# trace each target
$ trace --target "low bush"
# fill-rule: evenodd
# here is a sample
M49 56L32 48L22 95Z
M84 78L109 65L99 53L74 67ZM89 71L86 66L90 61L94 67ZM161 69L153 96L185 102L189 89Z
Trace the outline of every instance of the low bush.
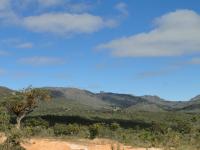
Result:
M8 134L5 136L7 136L7 140L5 142L0 148L0 149L5 150L26 150L22 147L21 147L20 143L21 141L21 137L22 139L23 135L22 131L19 130L15 128L12 128Z
M184 134L189 134L190 133L192 129L192 124L191 126L190 122L179 120L177 120L171 127L174 131Z
M56 124L54 127L54 131L55 135L76 135L80 132L80 128L78 124L70 124L66 125L62 124Z
M9 125L10 117L5 108L0 106L0 131L6 131L4 130L8 129Z
M35 127L39 126L40 127L44 128L48 128L49 124L48 122L39 117L40 118L34 118L26 119L24 122L24 126Z
M120 128L120 125L117 123L111 123L110 128L112 131L115 131Z
M93 139L96 137L100 134L100 131L103 127L103 125L99 123L95 123L95 124L89 126L90 138Z

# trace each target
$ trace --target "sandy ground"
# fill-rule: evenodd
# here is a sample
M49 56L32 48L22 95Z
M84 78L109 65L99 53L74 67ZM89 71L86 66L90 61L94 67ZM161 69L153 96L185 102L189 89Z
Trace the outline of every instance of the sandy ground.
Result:
M4 143L6 140L7 139L4 133L0 133L0 144Z
M120 147L120 150L160 150L162 149L150 148L133 148L129 146L123 146L122 144L118 144L115 142L108 140L98 139L91 141L87 141L85 140L73 142L74 141L66 141L51 139L32 139L28 141L21 144L26 150L118 150L117 147ZM119 145L121 146L118 146ZM113 149L112 148L113 146Z
M114 141L109 140L105 139L86 140L75 140L77 141L68 140L52 139L32 138L34 139L29 139L23 140L25 141L20 144L27 150L119 150L118 148L120 147L120 150L161 150L162 149L150 148L134 148L129 146L125 146L121 144ZM6 141L7 138L6 137L4 133L0 133L0 144L1 144Z

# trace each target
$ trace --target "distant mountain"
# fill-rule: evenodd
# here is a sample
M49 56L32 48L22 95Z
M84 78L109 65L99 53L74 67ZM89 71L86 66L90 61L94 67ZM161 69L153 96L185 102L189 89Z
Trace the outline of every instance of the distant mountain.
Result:
M96 94L93 93L89 91L85 90L83 90L75 88L69 88L49 87L45 89L47 89L50 90L51 94L54 99L64 99L69 102L72 103L76 103L76 104L85 106L98 109L101 108L110 108L110 105L97 97Z
M200 101L200 95L198 95L196 96L189 101Z
M74 109L74 110L78 109L91 110L108 110L112 111L118 109L116 110L121 110L130 112L137 111L151 111L156 112L169 111L173 111L196 112L200 112L200 95L193 98L189 101L184 102L182 101L168 101L157 96L146 95L144 96L136 96L128 94L111 93L107 92L94 93L89 91L75 88L55 87L43 87L49 90L52 97L52 101L48 104L40 104L44 106L39 108L40 110L45 111L50 111L54 112L55 111L59 112L66 111L70 109ZM5 87L0 87L0 100L5 96L14 91Z
M98 97L106 102L110 103L112 105L120 107L128 111L155 111L153 112L160 111L176 111L176 109L180 109L187 105L186 104L185 102L168 101L161 98L157 96L146 95L144 96L135 96L127 94L108 93L103 93L105 92L96 94Z
M143 95L145 96L140 96L143 98L151 102L162 102L167 100L161 98L160 97L155 95L156 96L148 95Z
M2 97L4 97L13 92L13 90L9 89L10 88L0 86L0 100L4 98Z
M179 109L185 106L186 104L187 106L186 102L182 101L171 101L163 99L157 96L145 95L146 96L142 96L142 98L146 99L151 103L157 104L158 106L162 107L163 110L167 110L167 111L171 110L175 111L173 110Z
M200 95L198 95L196 96L189 101L186 102L184 106L185 107L180 108L180 111L195 112L200 112Z
M108 93L100 92L102 93L97 93L96 96L100 99L101 99L106 102L111 104L112 105L113 105L124 108L131 107L129 106L135 105L139 103L146 102L147 100L140 97L135 96L126 94L120 94L112 93Z

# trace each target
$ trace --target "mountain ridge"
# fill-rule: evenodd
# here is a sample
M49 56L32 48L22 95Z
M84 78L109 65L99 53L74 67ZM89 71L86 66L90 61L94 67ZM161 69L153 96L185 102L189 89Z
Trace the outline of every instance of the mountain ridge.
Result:
M87 109L103 110L101 109L111 110L116 107L124 111L159 111L157 112L164 111L177 111L200 112L200 102L199 95L195 97L188 101L171 101L163 99L158 96L152 95L137 96L130 94L115 93L109 92L104 92L94 93L90 91L83 89L74 88L68 87L41 87L49 90L53 100L52 109L53 107L53 103L56 107L60 102L60 106L64 107L69 105L72 106L78 106ZM11 92L13 92L14 91L6 87L1 87L0 85L0 99L4 96L5 96Z

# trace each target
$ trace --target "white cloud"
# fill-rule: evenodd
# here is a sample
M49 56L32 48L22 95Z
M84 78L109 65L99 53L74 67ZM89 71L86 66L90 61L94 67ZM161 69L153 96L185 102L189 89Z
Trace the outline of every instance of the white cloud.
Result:
M8 46L12 46L16 48L24 49L28 49L33 48L34 44L34 43L27 41L23 41L25 40L15 37L17 38L9 38L0 40L0 44L2 44ZM1 54L1 49L0 51L0 56Z
M84 13L81 11L88 9L86 4L78 3L71 3L61 0L37 0L39 4L49 6L54 6L64 2L66 3L66 9L68 12L65 11L57 13L42 12L38 15L22 16L18 15L18 13L14 11L12 1L8 0L0 0L0 4L2 4L0 7L0 24L3 23L7 23L23 27L35 32L47 32L56 34L67 35L85 33L92 33L106 27L111 27L116 26L117 22L116 21L111 19L107 19L107 20L100 16L93 15L88 13ZM68 3L68 7L72 6L72 8L67 8ZM21 1L22 5L25 2ZM72 11L77 13L69 13L72 12Z
M60 13L47 13L39 16L32 16L24 18L24 26L33 31L40 32L48 32L58 34L67 34L86 33L91 33L97 31L102 28L105 27L110 27L114 25L114 22L110 21L111 20L106 21L100 17L85 13L84 14L80 14Z
M13 24L17 24L19 20L18 16L14 13L11 7L11 5L10 0L0 0L0 23L10 23L12 22Z
M27 64L35 66L50 65L59 65L64 63L64 60L60 58L55 57L39 56L34 56L36 57L31 57L21 58L19 61L20 63Z
M27 43L21 43L16 46L17 48L28 49L33 48L33 43L29 42L25 42Z
M115 10L116 9L121 13L126 16L129 14L127 6L127 4L123 2L119 2L121 3L117 3L115 6Z
M107 49L111 51L114 56L123 57L147 57L170 56L176 56L200 52L200 15L193 11L189 10L178 10L164 15L159 18L155 19L154 23L156 28L147 33L142 33L134 35L129 37L125 37L111 41L107 43L99 45L97 48L100 49Z

